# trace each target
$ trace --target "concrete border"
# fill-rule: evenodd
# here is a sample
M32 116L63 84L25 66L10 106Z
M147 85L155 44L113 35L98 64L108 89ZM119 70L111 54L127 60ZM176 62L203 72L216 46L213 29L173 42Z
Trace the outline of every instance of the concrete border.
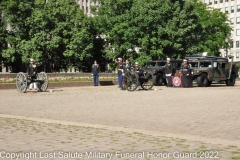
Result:
M46 73L48 77L92 77L92 74L90 73ZM0 78L7 78L5 77L12 78L16 78L17 73L0 73ZM117 77L117 73L105 73L103 72L98 74L100 75L98 76L103 77Z
M93 86L93 81L78 82L74 82L74 81L72 82L50 82L48 88L52 88L61 87L59 88L66 87L76 87L89 86ZM7 89L16 89L16 84L14 83L0 83L0 90ZM116 85L119 83L116 81L99 81L99 86L107 86L112 85Z

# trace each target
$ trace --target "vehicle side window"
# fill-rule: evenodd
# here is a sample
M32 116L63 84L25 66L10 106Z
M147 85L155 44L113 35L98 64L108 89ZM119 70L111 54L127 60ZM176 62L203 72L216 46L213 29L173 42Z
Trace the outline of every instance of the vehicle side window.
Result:
M225 68L225 63L222 63L221 68Z
M200 68L203 67L207 67L211 66L211 62L200 62Z

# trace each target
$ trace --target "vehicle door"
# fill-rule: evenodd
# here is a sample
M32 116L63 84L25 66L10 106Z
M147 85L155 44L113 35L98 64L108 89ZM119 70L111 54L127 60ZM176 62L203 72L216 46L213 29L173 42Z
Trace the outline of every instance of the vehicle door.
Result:
M221 62L220 65L220 73L221 75L220 76L221 80L224 80L228 78L229 72L229 71L226 67L226 62Z
M219 80L221 76L221 64L217 61L213 61L213 64L216 63L218 65L214 67L214 65L212 67L213 76L213 80Z

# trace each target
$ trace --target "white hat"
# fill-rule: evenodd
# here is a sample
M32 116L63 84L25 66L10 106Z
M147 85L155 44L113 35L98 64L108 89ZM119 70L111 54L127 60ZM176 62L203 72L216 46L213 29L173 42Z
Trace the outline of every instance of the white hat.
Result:
M187 62L186 58L185 60L184 58L183 62Z
M34 61L34 59L32 58L30 58L30 61Z
M140 63L136 62L135 61L135 65L138 65Z
M118 58L118 60L122 60L122 58Z
M167 58L167 60L170 60L170 58Z

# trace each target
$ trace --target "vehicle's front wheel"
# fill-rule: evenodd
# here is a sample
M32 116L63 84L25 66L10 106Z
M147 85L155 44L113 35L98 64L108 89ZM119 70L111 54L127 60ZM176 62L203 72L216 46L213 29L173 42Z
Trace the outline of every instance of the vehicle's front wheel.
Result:
M229 86L234 86L235 84L235 74L232 73L230 77L230 79L226 80L226 85Z
M209 81L207 75L205 74L203 74L197 77L197 83L199 87L207 87L209 85Z
M155 77L154 81L154 85L159 86L161 86L162 85L164 81L162 73L158 73Z

